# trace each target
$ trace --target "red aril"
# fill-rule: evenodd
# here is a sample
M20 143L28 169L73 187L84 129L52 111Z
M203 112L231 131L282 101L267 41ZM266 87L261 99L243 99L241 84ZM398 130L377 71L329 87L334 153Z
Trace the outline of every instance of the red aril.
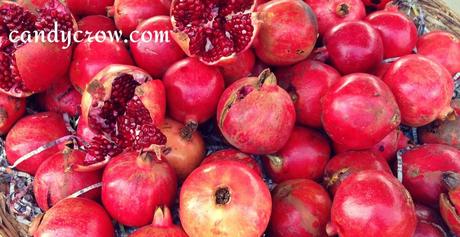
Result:
M408 18L403 14L398 12L393 12L381 10L373 13L367 16L365 20L367 22L379 32L382 39L384 50L384 58L390 58L403 56L409 54L411 54L416 45L418 36L417 33L417 29L413 21Z
M382 62L384 50L382 39L378 31L369 24L363 21L348 21L337 25L332 28L325 34L324 39L325 45L329 54L330 59L335 68L344 75L359 72L369 72L377 67Z
M450 106L451 98L453 95L453 81L449 72L439 64L425 57L418 55L407 55L394 62L388 70L383 78L384 82L388 85L396 98L401 112L401 119L403 124L414 127L419 127L430 123L437 119L444 119L451 114L453 110Z
M269 190L259 175L253 170L241 162L236 161L222 160L203 165L194 170L185 181L181 189L180 198L180 218L184 229L190 237L240 236L261 236L264 232L268 224L270 218L272 203Z
M39 94L38 101L41 107L48 111L60 113L66 113L74 117L80 114L81 110L80 108L81 100L81 94L76 90L67 77L64 77L53 84L43 93Z
M0 135L6 135L11 128L15 123L18 120L23 116L26 111L26 99L22 98L16 98L0 92Z
M309 128L300 127L296 126L293 130L287 143L278 151L276 153L264 156L264 164L269 175L277 184L287 180L294 179L302 179L300 178L316 180L321 178L325 167L330 157L331 151L328 139L317 131Z
M456 171L458 173L452 172L447 172L443 173L442 178L442 183L448 191L447 193L441 193L439 203L440 211L441 215L444 221L450 229L455 235L460 235L460 218L459 214L460 196L460 174Z
M214 64L225 61L246 50L250 47L256 34L258 21L253 11L256 4L256 0L207 0L209 1L195 0L186 1L180 0L173 0L171 6L171 19L174 29L172 36L187 55L197 57L203 62L207 64Z
M417 43L417 53L426 57L442 65L453 75L460 72L460 60L458 60L460 57L460 40L456 37L448 32L438 31L434 31L420 37Z
M282 183L276 186L272 193L273 199L273 205L272 216L270 221L269 232L271 237L287 237L310 236L326 236L326 225L330 217L331 201L329 196L322 186L308 179L294 179Z
M318 34L318 26L316 17L311 8L301 0L272 0L258 7L257 11L261 22L260 29L256 37L254 44L255 51L258 58L266 64L279 66L295 64L307 58L314 48Z
M241 152L237 150L233 149L229 148L231 149L226 149L214 152L208 156L202 161L201 165L205 165L206 164L223 160L231 160L240 162L246 165L250 168L252 169L262 177L263 177L262 169L259 165L256 160L249 155Z
M112 32L113 36L116 29L116 27L114 22L112 19L102 15L91 15L83 18L78 21L78 29L82 32L81 39L86 38L87 38L86 32L92 33L90 35L94 37L95 36L97 32L105 32L108 37L109 33L107 32Z
M256 62L256 58L253 51L249 49L237 55L233 58L226 61L218 64L220 66L225 82L226 86L228 86L234 82L242 78L252 75L252 71L254 67Z
M44 112L27 116L21 119L14 125L6 136L5 147L6 156L10 165L12 165L21 157L45 145L70 134L61 115L53 112ZM43 162L57 152L60 151L59 145L55 145L36 154L16 166L17 169L28 173L34 175L36 171Z
M391 0L363 0L361 1L365 4L364 5L372 9L381 10L385 9L387 3L391 2Z
M138 152L134 151L120 154L111 160L107 165L104 171L102 179L102 190L101 195L104 206L110 215L119 222L125 225L137 227L143 226L148 224L152 221L155 209L161 205L166 205L168 206L172 204L176 193L177 181L173 168L161 157L157 157L155 153L149 152Z
M74 164L83 164L85 153L78 150L73 150L69 148L66 148L61 151L53 155L41 164L36 173L33 186L35 199L40 208L45 211L49 209L59 201L83 189L100 182L102 177L102 173L98 171L88 172L77 172L73 170ZM80 197L96 200L100 198L100 188L97 188L80 195Z
M243 152L254 154L271 154L279 150L285 145L289 138L295 123L295 109L292 100L287 92L277 85L276 77L269 70L265 70L259 77L253 77L243 78L235 82L226 89L222 95L219 102L217 112L217 122L221 132L228 142Z
M101 15L106 15L106 8L110 6L114 3L114 0L104 0L92 1L72 0L65 0L65 1L72 12L75 16Z
M333 141L352 149L367 149L372 147L384 138L400 124L400 112L395 99L388 86L378 78L369 74L357 73L343 77L333 85L322 99L322 121L325 130Z
M141 228L129 235L131 237L187 237L187 236L183 229L179 226L174 225L170 211L167 206L157 208L154 215L152 224Z
M161 78L169 67L186 56L185 54L175 41L169 37L172 29L172 27L169 16L157 16L146 20L137 26L136 30L137 30L136 34L133 34L133 41L130 41L130 48L134 59L137 65L147 71L153 78ZM152 36L152 40L146 41L142 39L142 34L146 34L148 31ZM145 36L148 40L148 36Z

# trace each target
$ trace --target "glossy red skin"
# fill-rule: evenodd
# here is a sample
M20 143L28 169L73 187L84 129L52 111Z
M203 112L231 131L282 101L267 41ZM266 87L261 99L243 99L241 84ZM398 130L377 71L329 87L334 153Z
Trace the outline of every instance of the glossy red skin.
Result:
M446 171L460 172L460 161L458 158L460 155L460 151L455 148L446 145L436 144L427 144L415 148L406 152L402 155L403 165L403 184L409 191L415 201L434 207L438 205L439 199L439 195L447 190L441 185L441 174Z
M332 85L340 79L340 74L333 68L321 62L310 60L306 60L284 70L284 75L285 81L282 82L288 84L287 89L294 98L297 118L297 123L307 126L320 128L322 127L321 116L322 112L321 103L321 99Z
M122 42L118 42L109 40L106 40L100 43L93 40L93 42L86 40L82 42L75 48L70 69L70 79L72 83L80 93L84 91L88 83L92 80L94 76L107 66L113 64L133 65L134 64L128 51Z
M256 64L256 58L252 49L247 50L238 54L234 57L230 59L219 64L225 81L226 86L228 86L239 79L253 75L252 72ZM260 72L256 74L257 76Z
M391 174L391 169L385 159L378 155L370 151L347 151L333 157L327 164L324 170L324 181L326 186L331 193L335 194L338 188L344 180L352 174L357 173L364 170L377 170L385 172Z
M129 235L129 237L188 237L182 228L173 224L171 214L168 208L164 206L164 211L158 208L155 212L152 224L138 229L136 231Z
M6 137L5 145L7 158L10 165L14 164L16 160L39 147L69 134L64 121L61 115L53 112L45 112L27 116L19 120L12 128ZM31 158L19 164L16 169L34 175L39 166L52 155L60 150L59 145L57 145L46 149L46 150L35 155Z
M26 110L26 99L22 98L16 98L0 92L0 135L6 135L16 121L20 119L24 114Z
M445 119L452 111L450 104L453 93L453 81L449 72L439 64L425 57L418 55L407 55L394 62L385 75L383 79L386 84L390 87L397 101L401 111L402 123L412 127L419 127L430 123L437 119Z
M338 232L339 236L344 237L366 236L371 237L390 237L394 236L405 237L412 237L415 231L417 221L413 203L409 194L402 184L392 175L383 171L369 170L365 170L357 173L346 179L339 188L334 198L331 214L332 223L330 227L335 228Z
M399 129L396 129L391 132L383 139L371 148L370 151L371 151L388 161L392 161L396 156L397 151L402 148L406 147L409 140ZM338 154L348 151L353 150L337 143L334 143L334 151Z
M418 131L420 141L423 143L432 144L444 144L452 146L460 149L460 120L457 116L454 120L436 121L430 124L420 128Z
M254 42L255 51L258 58L266 64L279 66L295 64L307 58L313 49L317 40L318 26L315 15L310 7L301 0L272 0L258 7L257 9L261 23L258 33Z
M180 218L184 229L189 237L240 236L261 236L265 230L268 224L271 212L272 202L269 191L262 179L256 172L240 162L234 161L224 160L214 162L200 166L186 179L181 189L180 198ZM217 204L215 194L219 188L227 188L231 194L230 202L223 204Z
M155 209L160 205L171 205L175 197L177 185L177 179L173 169L166 161L161 161L156 158L154 154L146 154L152 157L144 159L137 152L125 152L113 158L107 165L104 171L102 181L103 182L101 195L104 206L112 218L125 225L137 227L143 226L149 224L152 220Z
M194 58L186 58L176 63L167 70L163 79L166 91L169 115L176 120L183 123L187 123L191 122L198 123L202 123L210 119L215 114L218 102L221 95L224 90L224 80L222 75L217 67L209 66Z
M60 113L66 113L71 116L75 116L79 115L81 111L80 107L81 101L81 95L74 87L70 82L68 78L63 78L56 82L42 94L39 94L38 101L41 107L48 111Z
M375 9L380 10L385 9L387 3L391 2L391 0L362 0L365 6Z
M387 85L378 78L369 74L357 73L343 77L333 85L322 99L322 121L325 130L333 141L340 144L355 150L367 149L372 147L384 138L400 124L400 113L395 99Z
M156 16L165 15L169 15L169 7L165 6L165 1L161 0L115 0L113 7L108 9L108 15L114 17L115 23L118 29L122 31L123 35L128 36L132 33L141 22L152 17Z
M438 31L434 31L420 37L417 43L417 54L423 55L432 60L437 62L447 68L451 75L454 75L458 72L460 72L460 40L453 35L447 32Z
M83 164L86 153L78 150L65 149L55 154L41 164L36 173L33 186L35 199L40 208L46 211L59 201L67 197L80 190L97 183L101 182L102 172L97 171L89 172L77 172L71 169L73 164ZM83 194L78 197L96 200L100 198L100 188L97 188Z
M93 1L71 0L65 0L68 6L72 13L76 16L100 15L106 15L106 8L114 4L114 0L103 0Z
M105 210L97 203L91 200L83 198L69 198L59 202L52 208L46 212L37 231L32 235L35 237L45 237L50 236L69 237L79 236L96 237L114 237L115 235L111 220Z
M276 84L276 78L272 75L262 75L261 78L251 77L240 79L228 87L222 95L218 105L217 114L217 121L221 132L228 142L243 152L253 154L271 154L281 149L288 140L295 123L295 109L291 98L288 93ZM229 105L241 89L247 85L255 89L242 99L234 101L229 109ZM265 83L260 83L261 79Z
M173 30L169 16L156 16L144 21L135 28L139 33L133 35L133 39L136 41L130 41L130 50L137 65L147 71L153 78L161 78L169 67L186 56L185 54L175 41L169 38L169 31ZM165 35L165 40L169 39L169 42L157 42L153 40L149 42L141 40L141 34L144 32L160 32L165 32L168 31L168 38Z
M259 165L256 160L249 155L241 152L235 149L229 148L231 149L226 149L214 152L208 156L202 161L201 165L203 165L214 162L224 160L229 160L238 161L246 165L253 170L262 177L263 177L262 169Z
M416 215L419 221L423 221L429 223L433 223L438 225L442 225L441 217L439 214L438 210L436 210L427 206L425 206L421 204L416 203L415 206Z
M382 39L383 44L384 48L384 58L390 58L402 56L409 54L411 54L416 45L418 37L417 29L413 21L407 18L404 14L396 12L392 12L383 10L382 11L378 11L371 14L366 17L365 21L369 23L373 27L378 30Z
M205 144L200 132L194 132L189 139L185 138L181 136L181 130L184 126L184 124L178 122L167 118L163 124L159 127L162 133L166 136L167 140L165 147L163 150L163 154L165 158L175 171L176 175L180 180L184 180L195 168L199 166L205 155Z
M325 45L328 51L330 59L335 68L344 75L359 72L369 72L377 67L382 62L384 50L382 39L378 31L369 24L363 21L347 21L333 27L325 34L324 39Z
M363 19L366 15L365 8L361 0L304 0L313 10L318 20L318 24L319 34L322 36L331 28L341 23L346 21L359 20ZM344 12L339 11L342 4L348 7L348 14Z
M269 232L271 237L287 237L310 236L326 236L325 228L330 217L331 201L329 196L322 186L308 179L294 179L282 183L276 186L272 193L273 199L273 205L272 216L270 221Z
M103 15L91 15L83 18L78 21L78 29L83 32L89 31L87 32L92 32L92 34L90 35L94 36L97 32L101 31L106 32L114 32L117 30L114 21L110 18L107 17ZM81 35L84 36L86 35Z
M328 139L317 131L312 129L297 126L293 130L288 142L283 147L283 148L274 154L268 156L264 156L263 162L269 175L277 184L291 179L302 179L300 178L316 180L322 177L323 172L331 154L331 150Z
M420 220L417 224L416 230L413 236L414 237L447 237L447 236L443 229L439 226L435 224L421 221Z

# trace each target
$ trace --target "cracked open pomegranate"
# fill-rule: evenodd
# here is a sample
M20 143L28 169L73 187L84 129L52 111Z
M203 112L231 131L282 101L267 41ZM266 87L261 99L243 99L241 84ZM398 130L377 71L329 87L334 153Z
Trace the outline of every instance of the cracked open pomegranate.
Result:
M441 215L446 224L447 224L454 234L459 235L460 233L460 218L459 214L460 206L460 174L452 172L447 172L442 175L442 182L445 187L448 191L447 193L441 193L439 203Z

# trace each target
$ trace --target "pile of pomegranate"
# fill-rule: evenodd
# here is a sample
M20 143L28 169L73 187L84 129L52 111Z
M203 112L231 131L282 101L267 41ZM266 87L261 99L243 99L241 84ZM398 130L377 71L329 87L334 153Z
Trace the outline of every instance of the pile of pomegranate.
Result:
M422 34L412 19L398 11L398 5L388 0L103 0L92 1L70 0L20 0L0 2L0 134L4 136L5 152L9 165L1 170L12 174L26 173L34 177L33 186L34 201L43 212L30 225L30 235L37 237L104 236L213 237L329 237L445 237L460 233L460 99L454 99L455 77L460 71L460 42L453 32L433 31ZM66 48L63 42L11 42L9 35L31 31L50 32L55 26L61 31L122 32L122 40L91 41L91 35L82 36L81 41ZM132 33L166 31L169 40L163 42L126 40Z

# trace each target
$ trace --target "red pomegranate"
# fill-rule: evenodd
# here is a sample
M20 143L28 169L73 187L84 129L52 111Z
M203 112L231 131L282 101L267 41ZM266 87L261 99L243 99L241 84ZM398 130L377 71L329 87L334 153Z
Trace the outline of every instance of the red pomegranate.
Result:
M173 168L161 157L157 157L155 153L147 152L134 152L125 152L112 159L107 165L104 171L102 181L103 182L101 195L104 206L111 216L119 222L125 225L137 227L143 226L151 223L156 208L161 205L171 205L175 197L177 185L177 180Z
M72 12L75 16L101 15L106 15L106 8L114 3L114 0L104 0L92 1L70 0L65 0L65 1Z
M414 233L413 237L448 237L447 233L442 229L442 227L436 224L422 221L418 221L415 233Z
M97 31L98 32L106 32L106 34L110 34L107 32L112 32L113 35L116 30L117 30L114 22L113 19L107 17L102 15L91 15L80 19L77 23L78 23L78 28L82 33L81 38L87 38L86 32L90 32L90 36L96 36Z
M365 20L367 22L373 27L378 30L382 39L384 50L384 58L390 58L402 56L409 54L411 54L416 45L418 36L417 33L417 29L413 21L408 18L404 14L397 12L386 11L382 10L373 13L367 16Z
M14 125L6 136L5 147L6 156L10 165L13 165L20 158L31 152L36 150L42 146L55 141L60 138L69 135L66 125L61 115L53 112L45 112L27 116L21 119ZM17 165L15 169L34 175L41 164L47 159L60 150L59 144L53 145L42 151L38 150L37 153Z
M66 47L67 42L53 42L47 41L43 42L32 34L28 35L33 39L27 43L18 42L14 43L9 40L9 36L15 38L24 32L32 32L34 31L43 32L46 37L54 27L54 23L57 22L59 32L73 32L78 27L70 12L64 5L57 0L50 0L41 8L36 13L13 2L7 1L1 1L0 6L2 27L0 27L0 70L2 73L0 77L0 91L16 97L26 97L34 93L41 92L45 90L54 82L66 74L69 65L72 52L72 47Z
M188 237L182 228L173 224L173 223L170 211L168 207L160 207L156 209L154 216L152 224L141 228L132 233L129 237Z
M261 236L267 227L270 217L272 207L272 203L269 190L259 175L246 165L238 161L222 160L203 165L194 170L185 181L181 189L180 198L180 218L184 229L189 237L245 236Z
M269 70L264 70L259 77L253 77L243 78L234 83L227 88L222 95L219 102L217 112L217 122L221 132L228 142L243 152L254 154L271 154L281 149L287 142L294 126L295 120L295 109L292 101L288 93L278 86L276 78Z
M444 144L452 146L460 149L460 119L456 117L454 120L449 120L441 121L437 120L432 123L422 127L418 131L419 137L421 142L427 144Z
M252 72L256 64L256 58L253 51L249 49L237 55L233 58L226 61L218 64L221 69L223 77L224 75L225 84L228 86L234 82L242 78L247 77L252 75Z
M76 90L67 77L64 77L53 84L43 93L39 94L38 101L41 107L48 111L60 113L66 113L74 117L80 114L81 110L80 107L82 95Z
M300 127L296 126L293 130L288 142L278 151L276 153L264 156L264 164L269 175L277 184L291 179L302 179L300 178L316 180L321 178L325 167L330 157L331 150L328 139L317 131L309 128Z
M400 112L395 99L388 86L378 78L369 74L357 73L343 77L333 85L322 99L322 120L324 128L332 140L351 149L366 149L372 147L384 138L400 124Z
M262 177L263 177L262 169L259 165L256 160L249 155L241 152L237 150L230 148L231 149L226 149L214 152L208 156L202 161L201 165L203 165L214 162L224 160L229 160L238 161L246 165L250 168L252 169Z
M77 172L72 169L75 164L83 164L85 153L81 151L67 148L53 155L41 164L36 173L33 186L35 199L40 208L46 211L59 201L73 194L78 191L100 182L102 177L102 173L98 171L90 172ZM96 188L79 196L95 200L99 199L100 193L100 189Z
M294 179L278 184L272 194L273 198L273 208L269 228L270 237L287 237L310 236L326 236L326 225L330 217L331 201L329 196L322 186L308 179Z
M234 57L239 53L243 52L250 47L257 32L258 22L256 15L253 11L257 2L254 0L209 0L205 2L200 0L193 0L187 1L177 0L173 0L171 4L171 20L174 29L172 36L187 55L197 57L203 62L207 64L216 64L230 59Z
M342 237L354 237L358 236L377 237L412 237L415 231L417 221L413 203L409 194L402 184L394 177L390 174L386 172L374 170L367 170L356 173L345 180L338 189L333 201L331 213L331 223L327 229L329 236L337 234Z
M460 60L458 60L460 57L460 40L456 37L448 32L438 31L434 31L420 37L417 43L417 53L426 57L444 66L453 76L460 71Z
M364 5L372 9L382 10L385 9L386 5L391 2L393 1L391 0L363 0L361 1L365 4Z
M440 211L441 215L444 221L455 235L460 235L460 218L459 214L460 196L460 174L453 172L447 172L442 175L442 182L445 187L448 191L448 193L441 193L439 203Z
M322 36L331 28L343 22L348 21L359 20L363 19L366 15L365 8L361 0L304 0L313 10L318 20L318 26L319 34Z
M169 67L186 56L185 54L175 41L169 38L172 27L169 16L156 16L144 21L135 28L139 32L133 35L133 41L130 41L130 48L134 59L137 65L147 71L153 78L161 78ZM142 34L146 34L146 32L150 32L153 37L152 41L148 41L142 40Z
M97 203L91 200L83 198L68 198L59 202L44 214L43 218L40 223L38 228L33 235L35 237L41 237L56 236L63 237L86 236L109 237L114 237L115 235L111 220L104 209Z
M98 73L107 66L113 64L118 64L133 65L133 62L128 51L122 42L113 41L109 39L102 41L90 40L86 39L75 48L72 61L70 68L70 80L77 90L82 93L85 89L87 85L95 76Z
M0 92L0 135L6 135L14 124L18 120L23 116L26 110L26 99L22 98L16 98Z
M181 123L167 118L163 124L159 127L162 133L166 136L167 140L165 147L163 149L163 154L165 158L175 171L179 180L184 180L195 168L199 166L205 155L205 144L201 135L197 132L193 133L190 137L183 137L180 130L185 126Z
M376 68L382 61L384 50L382 39L378 31L369 24L363 21L348 21L337 25L332 28L325 34L324 39L325 45L329 54L330 59L335 68L344 75L359 72L369 72Z
M407 151L402 155L403 167L403 184L408 189L415 201L434 207L438 205L439 201L439 195L447 190L442 186L441 179L442 173L447 171L460 172L460 151L453 147L439 144L426 144Z
M408 55L401 58L391 65L383 78L384 82L388 85L396 98L401 111L402 123L409 126L415 127L419 127L430 123L437 119L445 119L452 111L450 104L453 93L453 81L449 72L439 64L425 57L418 55Z

